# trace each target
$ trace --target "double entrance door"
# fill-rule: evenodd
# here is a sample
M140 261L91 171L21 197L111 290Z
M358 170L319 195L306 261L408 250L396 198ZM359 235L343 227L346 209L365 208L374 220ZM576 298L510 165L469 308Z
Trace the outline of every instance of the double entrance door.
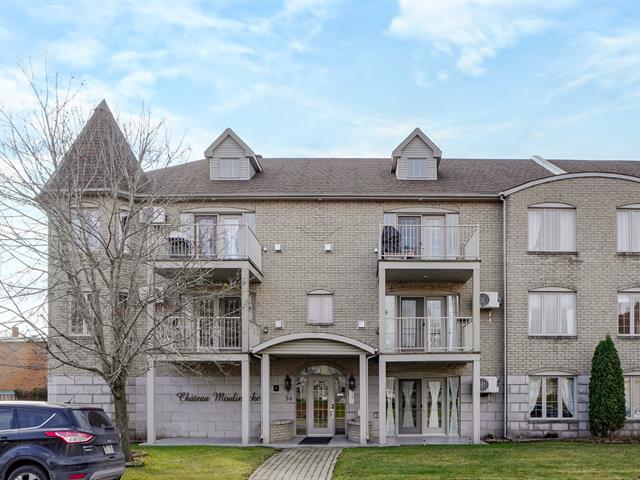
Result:
M398 434L445 434L446 404L446 388L447 384L444 378L423 378L421 379L400 379L398 385L399 392L398 399Z

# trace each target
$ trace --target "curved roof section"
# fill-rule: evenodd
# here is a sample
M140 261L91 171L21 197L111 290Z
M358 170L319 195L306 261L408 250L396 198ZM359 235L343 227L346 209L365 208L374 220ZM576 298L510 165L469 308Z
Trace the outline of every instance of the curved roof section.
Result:
M272 347L287 343L303 342L309 340L322 340L350 346L354 347L360 350L364 353L375 354L375 349L369 345L358 340L345 336L327 333L298 333L275 337L253 347L251 352L256 353L264 351Z

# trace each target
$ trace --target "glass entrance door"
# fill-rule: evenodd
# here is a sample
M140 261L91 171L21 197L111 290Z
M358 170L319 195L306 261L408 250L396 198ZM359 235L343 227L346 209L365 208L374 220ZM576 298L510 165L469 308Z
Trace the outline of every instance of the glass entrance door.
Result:
M425 407L425 424L424 433L429 434L443 434L445 430L444 418L445 404L444 398L446 393L444 379L432 378L427 378L424 385L426 402Z
M399 434L420 434L422 431L422 383L420 379L403 379L399 381Z
M325 376L310 376L308 383L308 399L307 406L308 410L307 415L308 426L307 431L309 436L333 436L335 432L335 383L333 377Z

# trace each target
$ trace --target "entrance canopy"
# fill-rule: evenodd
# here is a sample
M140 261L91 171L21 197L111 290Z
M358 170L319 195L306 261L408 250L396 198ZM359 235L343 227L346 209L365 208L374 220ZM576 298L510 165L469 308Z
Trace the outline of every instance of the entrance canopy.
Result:
M369 345L355 339L344 336L326 333L298 333L288 335L280 336L261 343L252 348L252 352L256 354L268 353L272 354L296 356L338 356L366 354L375 354L375 349Z

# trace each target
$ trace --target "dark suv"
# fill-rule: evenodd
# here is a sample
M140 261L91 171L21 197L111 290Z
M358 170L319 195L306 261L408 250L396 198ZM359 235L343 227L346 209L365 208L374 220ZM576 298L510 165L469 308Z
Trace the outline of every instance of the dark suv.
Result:
M51 404L42 402L0 402L0 480L118 480L123 475L125 462L120 443L119 433L105 412L99 408L90 408Z

